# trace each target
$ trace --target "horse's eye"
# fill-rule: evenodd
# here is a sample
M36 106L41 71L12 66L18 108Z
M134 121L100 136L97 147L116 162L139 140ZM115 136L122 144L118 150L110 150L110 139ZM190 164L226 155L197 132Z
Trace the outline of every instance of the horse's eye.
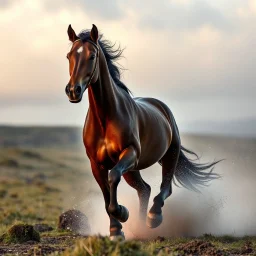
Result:
M90 58L90 60L94 60L95 59L95 55L92 55Z

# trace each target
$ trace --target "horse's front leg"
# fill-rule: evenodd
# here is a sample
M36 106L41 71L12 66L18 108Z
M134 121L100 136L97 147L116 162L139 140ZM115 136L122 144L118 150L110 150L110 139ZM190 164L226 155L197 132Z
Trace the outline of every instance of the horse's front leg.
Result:
M129 211L123 206L118 204L117 197L117 188L123 174L128 171L133 169L136 167L137 159L137 154L133 146L131 146L127 148L120 154L118 163L117 163L109 173L108 178L108 180L110 188L110 203L108 209L108 211L110 214L121 222L126 222L129 216Z
M112 216L110 215L108 211L108 207L110 203L110 190L108 182L108 170L103 170L99 168L95 162L91 161L91 166L94 177L99 185L102 191L104 197L105 203L105 208L109 216L110 220L110 239L113 240L118 237L120 237L120 236L124 238L124 234L122 231L122 226L120 222Z

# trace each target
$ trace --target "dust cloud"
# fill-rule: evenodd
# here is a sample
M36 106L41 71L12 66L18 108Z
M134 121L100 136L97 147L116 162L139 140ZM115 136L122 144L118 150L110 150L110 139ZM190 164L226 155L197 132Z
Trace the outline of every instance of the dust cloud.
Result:
M163 209L163 223L156 229L147 228L145 223L141 223L138 219L138 208L139 204L136 191L129 187L123 179L118 188L118 197L119 203L126 206L130 212L130 217L127 222L123 224L123 229L127 238L154 238L158 236L172 237L185 236L199 236L204 234L244 236L245 235L256 235L256 185L256 172L255 168L256 164L256 139L239 139L239 138L183 136L182 139L182 144L186 147L193 150L201 155L201 162L207 162L216 159L226 159L215 167L215 171L222 175L222 179L214 181L207 187L201 189L201 194L190 191L183 188L179 188L173 185L173 194L165 201L165 205ZM109 223L109 219L105 211L103 197L98 187L98 193L94 193L88 197L86 201L80 202L81 210L86 213L90 221L92 234L97 234L108 235ZM159 192L161 180L161 166L155 165L141 172L142 176L152 189L149 207L152 206L154 196Z

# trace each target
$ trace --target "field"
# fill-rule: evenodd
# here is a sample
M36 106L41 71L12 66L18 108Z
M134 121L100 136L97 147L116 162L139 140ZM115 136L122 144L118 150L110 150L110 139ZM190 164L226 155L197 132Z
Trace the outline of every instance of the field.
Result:
M164 208L164 221L160 227L154 230L147 229L144 224L137 221L138 201L136 192L122 181L118 190L120 202L128 207L130 211L130 219L123 226L127 239L126 243L111 242L104 236L108 234L108 218L105 212L103 199L100 190L91 173L89 164L81 140L81 130L77 128L45 127L0 127L0 235L7 233L9 228L15 224L22 223L33 225L38 224L46 224L54 230L39 233L41 237L40 242L10 243L0 238L0 255L142 255L256 255L256 206L255 202L256 158L256 139L250 138L241 138L189 135L182 135L182 144L186 147L194 150L202 156L202 163L215 159L226 159L215 168L222 175L222 179L213 183L199 194L180 188L174 187L173 195L168 199ZM58 219L61 214L70 209L77 209L84 213L88 218L91 228L87 230L82 230L80 236L72 232L58 229ZM161 177L161 167L156 165L143 171L142 175L152 188L151 202L159 189ZM93 236L99 234L103 236Z

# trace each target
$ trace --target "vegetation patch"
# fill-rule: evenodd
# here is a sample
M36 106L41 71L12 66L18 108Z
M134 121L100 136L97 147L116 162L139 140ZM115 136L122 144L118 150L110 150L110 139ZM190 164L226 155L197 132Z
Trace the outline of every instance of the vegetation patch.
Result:
M120 256L118 255L127 256L147 256L151 255L147 253L142 247L141 243L137 241L112 241L107 237L95 236L91 236L93 237L89 237L86 239L77 241L75 246L71 249L66 250L63 254L63 256L73 255L74 256L84 255L85 256L100 256L104 255L113 256Z
M29 241L33 241L40 242L40 237L39 233L35 230L34 230L33 226L25 224L15 224L17 225L13 225L7 232L8 233L3 234L1 238L0 239L1 242L6 243L23 243Z

